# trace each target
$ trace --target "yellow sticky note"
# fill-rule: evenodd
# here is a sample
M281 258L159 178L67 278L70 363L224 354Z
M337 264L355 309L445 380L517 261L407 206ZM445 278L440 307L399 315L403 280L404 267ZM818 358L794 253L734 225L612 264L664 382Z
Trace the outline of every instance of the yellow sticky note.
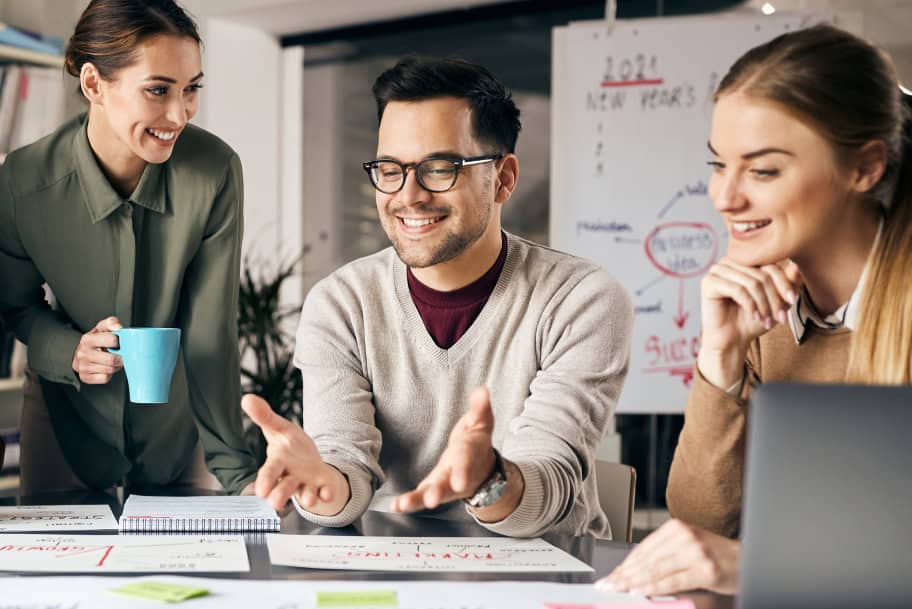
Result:
M109 591L119 594L152 600L172 603L181 602L193 598L208 595L209 591L207 589L161 582L145 581L128 584Z
M398 607L397 593L393 591L378 591L317 592L317 609L338 608L390 607Z

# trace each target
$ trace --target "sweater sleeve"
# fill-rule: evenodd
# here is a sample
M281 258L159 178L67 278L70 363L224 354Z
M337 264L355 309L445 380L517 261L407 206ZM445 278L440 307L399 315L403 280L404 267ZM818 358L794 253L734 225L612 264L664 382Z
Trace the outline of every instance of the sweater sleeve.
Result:
M688 523L727 537L735 538L739 535L743 482L744 447L747 417L747 402L751 388L760 382L758 341L754 341L750 349L745 364L745 379L739 395L732 395L710 383L696 367L685 411L685 423L679 437L669 476L666 498L671 515Z
M533 537L542 534L568 517L583 493L583 481L594 474L597 447L612 417L628 368L633 316L631 302L625 290L603 270L596 270L584 276L574 285L559 292L540 324L540 369L532 382L520 415L509 422L501 453L518 466L524 478L524 493L517 510L497 523L479 523L495 533L517 537Z
M375 411L372 388L361 363L363 359L356 336L363 334L361 312L346 304L342 292L350 288L333 276L317 284L306 297L296 337L295 364L302 373L303 428L313 440L323 460L341 471L349 481L351 496L347 505L336 515L327 517L316 515L295 504L303 518L321 526L341 527L352 523L366 511L376 489L383 483L383 473L379 464L381 434L375 423Z

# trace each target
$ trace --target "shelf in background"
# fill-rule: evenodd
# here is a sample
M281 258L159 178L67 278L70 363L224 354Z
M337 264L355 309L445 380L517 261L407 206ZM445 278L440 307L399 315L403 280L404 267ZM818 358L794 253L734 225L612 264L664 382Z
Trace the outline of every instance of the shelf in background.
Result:
M7 45L0 44L0 62L18 62L51 67L62 67L64 63L63 56L39 52Z

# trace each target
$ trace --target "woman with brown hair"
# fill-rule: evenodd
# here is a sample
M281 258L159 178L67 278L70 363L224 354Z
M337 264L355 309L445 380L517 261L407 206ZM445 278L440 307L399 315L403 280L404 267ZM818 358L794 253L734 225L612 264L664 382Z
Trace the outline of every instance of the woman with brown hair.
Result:
M667 489L668 506L674 518L642 542L612 574L598 583L602 587L651 595L700 588L733 594L737 585L740 550L739 534L747 400L753 387L768 381L838 382L905 384L912 381L912 299L908 285L912 262L912 157L910 142L910 110L889 57L872 45L835 27L823 25L783 35L746 53L732 66L716 93L709 148L713 157L710 195L729 228L728 254L711 269L701 283L702 346Z
M66 51L66 70L78 79L89 110L43 139L11 153L0 171L0 314L29 350L29 372L21 423L21 493L107 488L118 484L218 486L206 466L229 492L239 492L255 477L256 464L242 437L237 338L237 308L243 189L240 160L231 148L216 137L188 123L195 114L203 78L199 35L194 21L172 0L92 0L81 16ZM119 343L112 331L123 326L181 327L181 346L168 404L151 406L129 403L120 358L106 351ZM42 287L46 283L57 300L53 308L47 304Z

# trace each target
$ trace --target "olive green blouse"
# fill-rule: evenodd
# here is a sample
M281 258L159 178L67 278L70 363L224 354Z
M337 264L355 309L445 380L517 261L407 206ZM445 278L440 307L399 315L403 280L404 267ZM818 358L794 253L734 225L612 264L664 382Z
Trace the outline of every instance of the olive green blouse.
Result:
M102 172L89 144L84 114L35 143L11 153L0 170L0 314L28 349L30 368L39 375L54 430L64 454L78 476L92 488L105 488L127 479L131 484L168 484L180 476L198 439L202 442L208 467L229 492L238 492L255 477L257 463L243 440L241 419L237 316L243 197L242 172L238 157L227 144L204 130L188 125L176 143L171 158L163 164L148 164L134 192L125 200L114 190ZM181 327L181 352L173 378L170 403L164 405L135 405L128 401L125 375L121 370L106 385L82 385L70 365L81 335L112 314L126 326ZM56 307L48 306L42 286L46 281L56 299Z

